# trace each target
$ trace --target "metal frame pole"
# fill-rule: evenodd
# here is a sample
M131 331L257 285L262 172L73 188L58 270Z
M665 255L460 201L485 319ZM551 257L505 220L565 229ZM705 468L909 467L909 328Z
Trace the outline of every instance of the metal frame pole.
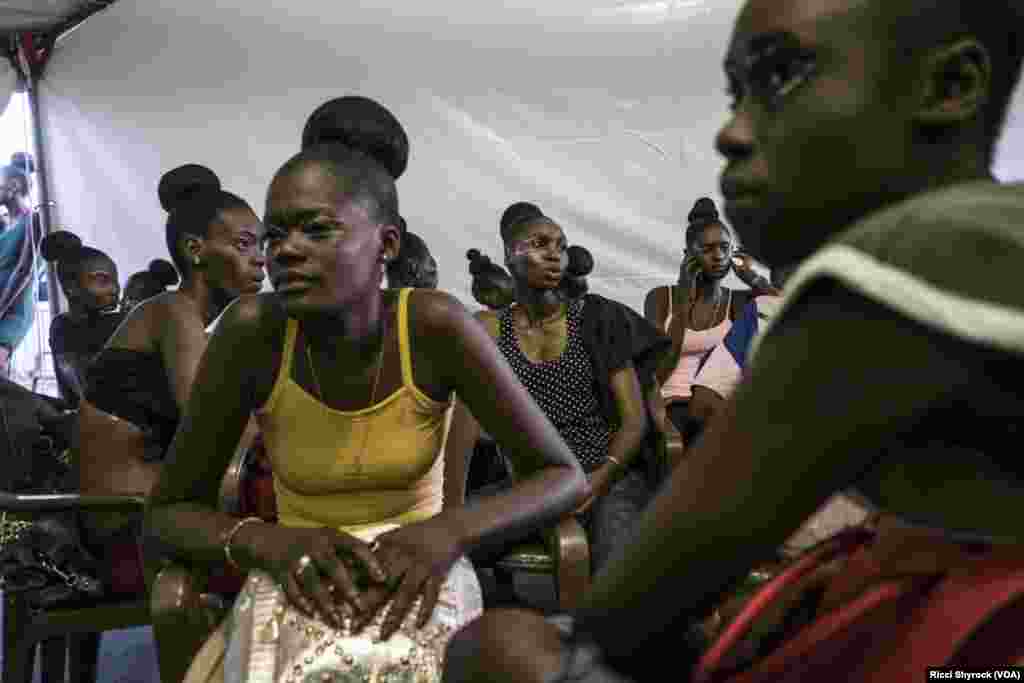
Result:
M46 152L46 141L38 92L39 83L48 55L39 61L34 53L32 37L28 35L20 46L23 51L23 56L28 63L28 73L22 73L26 86L29 112L33 128L33 144L39 190L40 216L43 234L48 236L53 229L48 168ZM47 263L49 304L51 319L62 311L62 301L57 279L56 269L53 263Z

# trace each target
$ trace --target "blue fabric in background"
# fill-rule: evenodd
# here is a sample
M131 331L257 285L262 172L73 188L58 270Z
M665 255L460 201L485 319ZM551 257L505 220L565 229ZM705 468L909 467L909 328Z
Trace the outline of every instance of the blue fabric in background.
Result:
M31 213L18 219L12 226L0 233L0 344L16 349L32 327L34 316L34 305L35 283L31 264L26 268L25 257L26 241L29 236L28 228L31 224Z

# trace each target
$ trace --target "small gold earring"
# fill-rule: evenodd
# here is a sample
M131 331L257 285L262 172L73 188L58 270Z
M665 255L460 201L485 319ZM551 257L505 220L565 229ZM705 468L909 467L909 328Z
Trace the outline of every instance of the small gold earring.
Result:
M201 261L199 257L197 255L195 258L194 256L193 262L195 266L199 266L201 263Z

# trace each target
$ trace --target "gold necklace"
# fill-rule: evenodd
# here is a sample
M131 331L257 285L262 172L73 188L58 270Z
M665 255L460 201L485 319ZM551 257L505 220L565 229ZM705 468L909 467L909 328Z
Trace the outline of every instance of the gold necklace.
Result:
M374 375L374 386L370 393L370 407L377 403L377 385L381 378L381 370L384 366L384 333L381 331L381 349L377 354L377 371ZM322 400L320 401L327 406L327 401L319 383L319 379L316 375L316 368L313 364L313 357L309 350L310 346L308 338L306 341L306 361L309 365L309 371L313 378L313 386L316 390L316 397Z
M703 330L710 329L718 318L723 300L721 289L718 289L707 320L698 326L698 324L694 318L693 313L699 300L695 300L691 307L691 314L690 314L692 329L697 330Z
M371 393L370 407L372 408L376 403L376 395L382 368L382 362L385 348L386 336L382 330L381 339L381 348L378 354L376 371ZM310 345L307 337L305 347L307 361L309 365L317 395L321 402L328 405L324 397L310 351ZM355 463L355 468L358 472L362 469L362 465L367 449L369 437L369 422L366 422L362 447L359 455Z

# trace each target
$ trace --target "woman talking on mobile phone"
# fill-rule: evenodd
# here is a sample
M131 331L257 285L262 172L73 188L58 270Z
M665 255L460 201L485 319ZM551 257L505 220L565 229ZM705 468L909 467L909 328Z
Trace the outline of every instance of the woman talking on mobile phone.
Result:
M705 197L696 201L688 216L688 225L685 232L685 249L678 282L673 285L656 287L646 294L644 316L673 340L672 352L665 355L657 374L668 417L687 442L693 437L688 408L692 392L692 382L704 357L724 338L753 295L777 293L765 279L754 271L750 257L737 251L732 233L721 221L713 200ZM733 268L739 278L750 287L752 291L732 290L722 285L722 281Z

